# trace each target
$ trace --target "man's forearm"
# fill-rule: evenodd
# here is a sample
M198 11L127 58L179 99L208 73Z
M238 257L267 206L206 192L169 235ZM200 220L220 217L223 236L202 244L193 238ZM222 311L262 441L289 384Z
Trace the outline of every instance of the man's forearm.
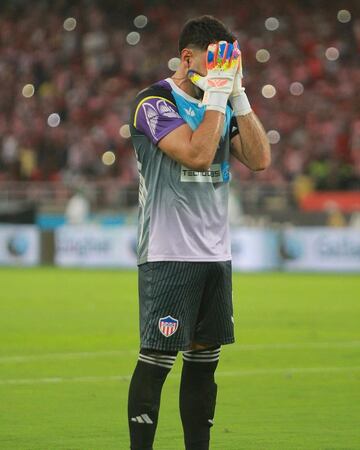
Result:
M248 167L253 170L262 170L268 167L271 161L270 147L268 139L264 129L262 125L254 112L251 112L242 116L236 116L237 123L239 128L239 133L240 145L233 145L233 155Z
M205 112L204 119L197 129L193 133L191 139L191 144L194 155L198 160L198 165L205 170L208 169L214 159L223 130L224 124L224 114L213 110L209 110Z

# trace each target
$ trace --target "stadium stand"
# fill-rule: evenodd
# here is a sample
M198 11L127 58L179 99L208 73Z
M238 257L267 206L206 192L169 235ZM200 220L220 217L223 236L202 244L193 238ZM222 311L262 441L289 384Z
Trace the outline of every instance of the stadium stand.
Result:
M290 203L312 190L355 190L360 188L360 34L359 3L354 0L346 1L347 10L340 11L337 2L316 1L279 1L254 0L249 4L227 0L206 2L206 8L192 1L94 1L70 2L62 0L30 2L20 0L0 2L0 184L13 187L13 182L21 182L25 192L32 183L49 182L56 186L59 198L69 183L94 182L112 186L104 197L111 197L114 183L117 189L130 189L137 185L137 174L127 127L129 104L137 92L155 80L168 76L177 56L177 38L180 27L187 18L206 13L212 14L224 20L238 35L243 54L245 76L244 81L251 103L267 129L272 146L273 160L271 168L264 172L254 174L239 164L234 165L233 179L245 184L255 181L260 187L251 197L261 196L261 186L266 186L266 192L284 192L291 186Z

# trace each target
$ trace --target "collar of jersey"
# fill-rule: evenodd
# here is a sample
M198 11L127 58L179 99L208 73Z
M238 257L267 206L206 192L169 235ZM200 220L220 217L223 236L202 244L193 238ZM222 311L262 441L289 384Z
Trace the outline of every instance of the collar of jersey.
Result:
M201 106L201 101L189 95L177 86L173 80L170 77L165 79L170 85L174 91L187 100L200 106Z

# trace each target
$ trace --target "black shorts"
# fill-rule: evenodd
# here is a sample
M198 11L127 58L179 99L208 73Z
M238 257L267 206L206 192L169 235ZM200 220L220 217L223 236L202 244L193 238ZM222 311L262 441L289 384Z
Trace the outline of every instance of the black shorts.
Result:
M234 328L232 298L232 278L231 261L219 262L164 262L148 262L139 266L140 331L141 347L151 349L173 351L189 350L192 342L207 345L218 345L234 343Z

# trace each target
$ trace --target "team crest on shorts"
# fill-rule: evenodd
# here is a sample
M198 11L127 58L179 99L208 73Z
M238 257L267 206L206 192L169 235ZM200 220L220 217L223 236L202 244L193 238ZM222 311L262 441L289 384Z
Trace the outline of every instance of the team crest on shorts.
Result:
M162 334L166 337L170 337L171 336L176 332L178 328L179 322L178 320L173 318L173 317L169 315L167 316L159 319L159 329Z

